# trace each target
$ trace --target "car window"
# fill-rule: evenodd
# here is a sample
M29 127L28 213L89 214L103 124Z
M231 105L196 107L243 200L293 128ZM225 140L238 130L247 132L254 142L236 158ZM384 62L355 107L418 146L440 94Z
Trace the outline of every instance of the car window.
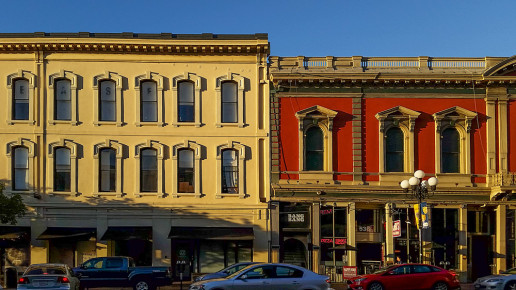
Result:
M299 278L303 277L303 272L300 270L288 267L279 266L277 267L276 268L276 277L279 278Z
M504 274L516 274L516 268L512 268L504 272Z
M439 272L443 270L441 269L436 267L430 266L429 266L432 271L435 272Z
M123 259L121 258L110 258L106 260L106 268L121 268L123 265Z
M391 270L389 273L392 275L400 275L409 274L410 272L410 266L408 265L403 265L405 266L400 266Z
M429 273L433 271L427 266L421 265L420 265L413 265L413 273L417 274L420 273Z
M252 269L244 273L247 275L247 279L264 279L271 278L275 275L274 274L272 266L261 266Z
M103 267L103 259L94 259L87 261L84 265L85 268L92 268L99 269Z
M53 275L60 274L58 275L66 274L66 269L62 267L48 267L44 266L46 267L37 267L29 268L26 273L26 275L38 275L42 274L47 275Z

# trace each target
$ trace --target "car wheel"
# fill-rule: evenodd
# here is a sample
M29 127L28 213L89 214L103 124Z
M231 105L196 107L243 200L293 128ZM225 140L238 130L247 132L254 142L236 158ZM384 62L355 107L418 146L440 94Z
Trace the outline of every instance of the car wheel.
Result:
M448 285L444 282L438 282L435 284L434 285L432 289L437 290L446 290L448 289Z
M368 286L368 290L382 290L384 289L383 285L377 282L374 282L372 283Z
M136 282L133 287L134 290L151 290L155 288L150 284L150 282L143 280L139 280L141 281Z
M509 281L506 285L504 289L507 290L516 290L516 281Z

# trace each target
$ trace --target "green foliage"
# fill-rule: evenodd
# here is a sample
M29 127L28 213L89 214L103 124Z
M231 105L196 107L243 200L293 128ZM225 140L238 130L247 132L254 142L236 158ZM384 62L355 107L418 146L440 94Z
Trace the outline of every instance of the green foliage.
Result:
M27 208L23 202L22 197L18 194L13 194L9 197L3 193L4 189L4 184L0 182L0 224L7 224L9 223L13 225L17 223L17 218L21 217L26 214Z

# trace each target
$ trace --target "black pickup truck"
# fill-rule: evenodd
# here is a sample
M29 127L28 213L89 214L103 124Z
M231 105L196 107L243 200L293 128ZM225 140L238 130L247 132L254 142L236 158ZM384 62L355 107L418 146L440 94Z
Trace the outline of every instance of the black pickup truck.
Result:
M100 257L88 260L78 267L73 269L75 274L80 279L80 289L106 287L132 287L137 290L150 290L160 286L171 285L171 275L168 267L148 267L146 266L136 267L133 259L129 257Z

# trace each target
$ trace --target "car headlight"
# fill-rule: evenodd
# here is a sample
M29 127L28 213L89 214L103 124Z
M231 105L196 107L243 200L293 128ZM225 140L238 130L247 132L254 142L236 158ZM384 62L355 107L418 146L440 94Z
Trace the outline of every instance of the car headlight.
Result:
M204 275L202 275L197 277L196 277L194 281L195 282L200 281L204 279Z
M194 285L190 286L190 290L203 290L205 289L203 284L199 285Z
M353 281L357 282L355 283L360 283L368 278L359 278Z
M496 282L500 282L503 280L499 278L492 278L487 280L484 282L491 283Z

